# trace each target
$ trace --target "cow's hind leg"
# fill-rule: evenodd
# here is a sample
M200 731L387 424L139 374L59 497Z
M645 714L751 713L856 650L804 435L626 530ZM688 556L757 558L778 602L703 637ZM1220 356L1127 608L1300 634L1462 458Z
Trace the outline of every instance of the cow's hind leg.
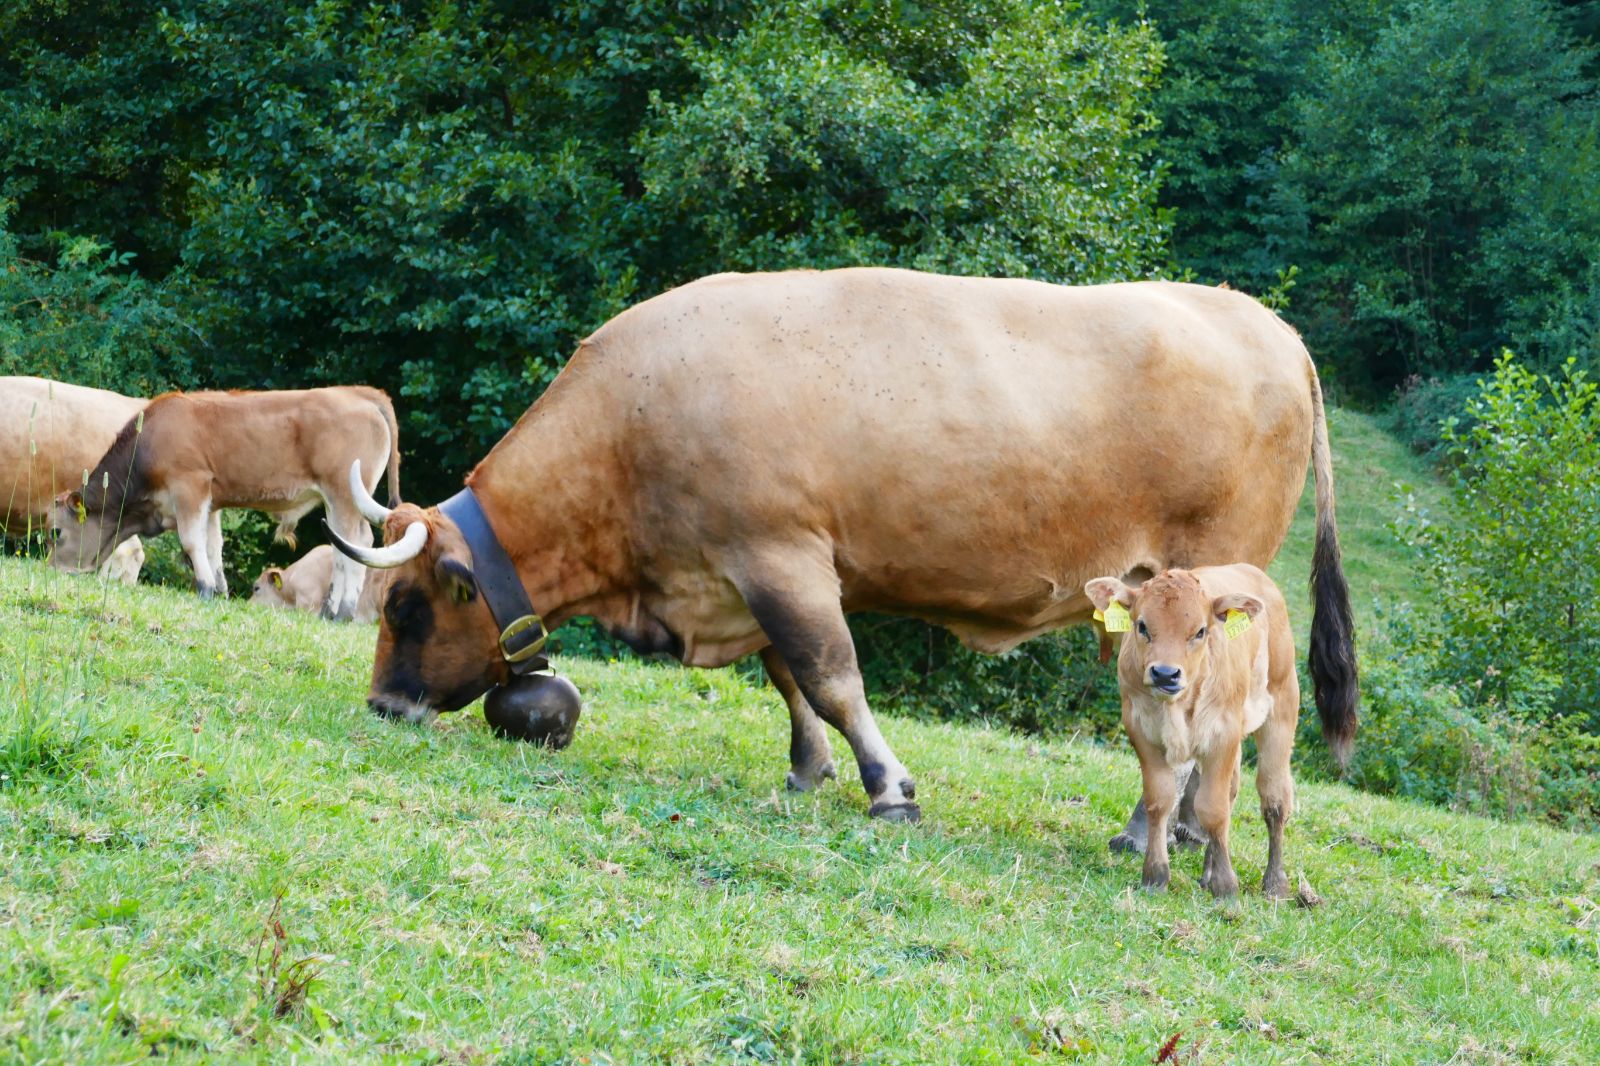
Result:
M1194 815L1194 797L1200 783L1200 775L1193 760L1175 768L1174 792L1181 797L1178 803L1178 816L1169 835L1168 845L1195 847L1205 842L1206 838ZM1123 830L1111 839L1108 845L1111 851L1144 854L1147 850L1148 828L1146 808L1142 798L1136 804Z
M810 791L826 779L835 779L837 775L828 738L823 723L802 694L792 674L775 647L770 645L759 654L766 673L787 704L791 721L791 769L787 776L786 787L794 791Z
M365 566L336 551L328 596L321 611L323 618L348 622L354 618L366 574ZM364 547L374 544L373 528L354 510L353 501L348 508L340 506L336 511L333 504L329 505L329 520L341 537L354 544Z
M838 579L830 563L799 553L777 556L767 555L750 563L735 581L749 609L789 669L801 694L822 719L845 735L854 752L873 817L910 822L921 820L913 780L883 738L868 706L852 640L841 605Z
M223 561L223 539L220 509L211 509L208 520L207 545L208 560L212 569L214 586L219 597L227 598L228 590Z

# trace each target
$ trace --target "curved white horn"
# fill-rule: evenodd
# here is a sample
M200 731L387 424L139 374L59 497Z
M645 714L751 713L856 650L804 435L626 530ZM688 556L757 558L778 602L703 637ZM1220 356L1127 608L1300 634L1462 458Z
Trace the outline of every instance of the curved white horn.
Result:
M370 568L384 569L397 567L418 556L426 545L429 531L425 523L419 521L408 525L398 543L384 547L359 547L344 540L329 526L325 524L334 547L345 555Z
M361 462L357 458L352 464L349 476L351 493L358 510L371 524L382 525L392 513L390 509L378 503L366 488L361 473Z

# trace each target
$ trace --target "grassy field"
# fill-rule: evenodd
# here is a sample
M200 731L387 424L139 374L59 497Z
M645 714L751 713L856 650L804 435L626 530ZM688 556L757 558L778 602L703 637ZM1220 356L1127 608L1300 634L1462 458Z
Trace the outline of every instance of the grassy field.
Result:
M1334 455L1337 518L1346 575L1350 585L1359 633L1377 624L1383 608L1403 601L1426 602L1428 593L1389 527L1401 510L1400 497L1409 491L1420 507L1438 512L1445 500L1445 490L1423 459L1413 453L1383 427L1380 417L1346 409L1328 409L1330 438ZM1313 542L1314 507L1309 475L1292 529L1270 571L1286 595L1302 651L1309 624L1308 580Z
M9 1062L255 1061L534 1062L1150 1062L1173 1036L1178 1062L1589 1062L1600 1038L1600 843L1540 827L1504 825L1311 785L1288 832L1291 880L1303 874L1326 902L1314 908L1268 903L1254 890L1266 846L1247 781L1236 823L1236 860L1248 890L1238 907L1220 907L1198 888L1199 856L1183 854L1167 897L1137 892L1138 863L1104 848L1137 794L1135 761L1124 752L957 727L886 721L885 731L917 776L927 820L915 829L869 823L855 784L801 797L782 793L788 723L776 696L726 672L575 661L561 663L588 696L574 747L555 754L493 739L476 709L419 728L375 720L362 705L374 632L153 589L109 590L15 559L0 566L0 1059Z

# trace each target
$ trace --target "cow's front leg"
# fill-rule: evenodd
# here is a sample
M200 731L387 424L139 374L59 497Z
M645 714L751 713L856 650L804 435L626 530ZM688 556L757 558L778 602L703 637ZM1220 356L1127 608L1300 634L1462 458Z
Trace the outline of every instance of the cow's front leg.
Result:
M824 780L837 778L830 744L822 721L806 700L788 667L774 646L769 646L760 653L765 672L787 704L791 721L791 769L786 778L786 786L789 790L804 792L812 790Z
M921 818L913 781L881 734L867 704L853 644L841 605L838 577L831 565L831 553L768 554L749 562L735 580L750 611L788 667L801 694L821 718L845 735L854 752L873 817L913 823Z
M194 573L197 591L204 600L216 595L219 590L211 561L208 539L211 516L211 502L209 497L194 495L184 498L180 497L177 503L177 530L182 547Z
M1174 792L1181 797L1178 806L1178 814L1168 843L1193 847L1204 843L1206 838L1194 815L1194 797L1200 783L1200 775L1193 760L1175 767ZM1136 804L1123 830L1111 839L1108 845L1111 851L1143 854L1147 852L1148 826L1146 809L1142 798Z

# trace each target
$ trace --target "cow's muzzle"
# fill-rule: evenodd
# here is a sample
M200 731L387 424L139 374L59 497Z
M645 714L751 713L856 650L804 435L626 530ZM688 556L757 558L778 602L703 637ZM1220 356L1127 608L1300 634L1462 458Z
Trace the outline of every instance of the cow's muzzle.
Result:
M1181 668L1156 663L1148 668L1148 684L1151 689L1164 695L1175 696L1183 692L1184 682Z

